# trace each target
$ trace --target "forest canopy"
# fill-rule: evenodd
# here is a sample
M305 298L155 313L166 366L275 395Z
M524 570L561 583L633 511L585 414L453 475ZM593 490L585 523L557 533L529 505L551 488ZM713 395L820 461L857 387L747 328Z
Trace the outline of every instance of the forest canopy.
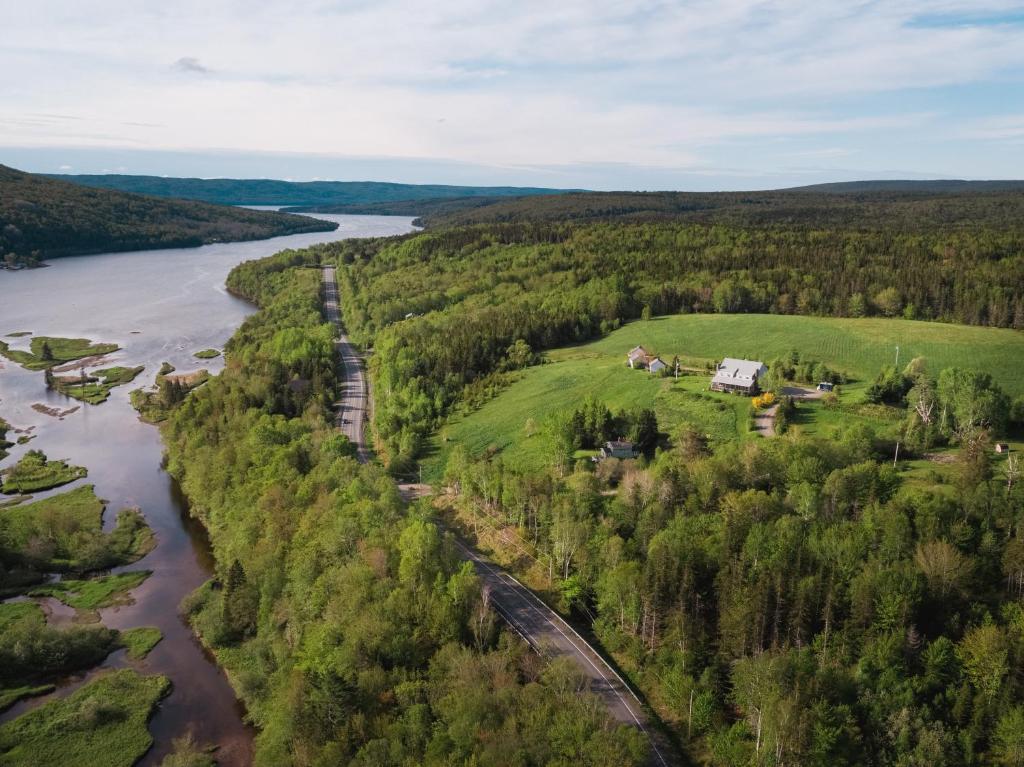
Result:
M5 265L32 264L47 258L102 252L197 246L212 242L262 239L289 234L332 230L338 227L335 223L308 217L270 211L260 211L179 200L170 200L91 188L23 172L0 165L0 259Z

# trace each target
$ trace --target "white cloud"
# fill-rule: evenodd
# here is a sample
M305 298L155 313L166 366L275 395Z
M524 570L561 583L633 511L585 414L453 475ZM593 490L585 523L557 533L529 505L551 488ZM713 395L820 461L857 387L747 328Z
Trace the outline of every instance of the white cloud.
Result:
M708 147L750 140L937 130L936 110L873 104L871 95L977 82L1024 71L1021 27L997 23L940 23L943 18L1012 12L1020 3L1003 0L695 0L582 0L502 2L495 0L448 0L436 3L299 0L278 3L220 0L62 2L0 0L5 21L0 60L0 144L42 146L76 145L298 152L370 156L439 157L498 165L625 162L647 166L701 167ZM837 105L844 98L868 99L853 119ZM818 157L839 156L834 149L811 146L789 151ZM72 113L77 121L40 118L52 112Z

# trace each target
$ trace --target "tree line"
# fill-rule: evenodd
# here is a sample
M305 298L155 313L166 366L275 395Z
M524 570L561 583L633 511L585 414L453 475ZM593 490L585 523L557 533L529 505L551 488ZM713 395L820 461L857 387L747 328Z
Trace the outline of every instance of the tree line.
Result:
M336 242L312 249L310 257L338 264L344 323L355 340L376 350L370 362L377 407L375 425L389 456L405 471L431 432L457 404L472 395L476 383L511 367L508 350L519 341L532 352L591 339L641 315L689 312L750 312L834 316L877 316L1024 328L1024 233L1016 226L968 226L907 231L896 228L814 228L805 225L739 226L668 221L523 221L436 229L404 238ZM546 197L544 205L562 206L571 196Z

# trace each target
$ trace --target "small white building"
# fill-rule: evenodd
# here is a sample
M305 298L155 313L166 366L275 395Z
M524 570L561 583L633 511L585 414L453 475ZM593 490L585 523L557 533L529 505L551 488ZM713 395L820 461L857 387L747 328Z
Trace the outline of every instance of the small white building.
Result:
M647 351L641 346L637 346L627 354L627 365L633 369L642 369L646 363L649 355Z
M758 393L759 388L758 380L768 372L767 368L762 362L742 359L725 358L718 366L711 383L711 390L716 391L753 395Z
M668 365L658 357L655 357L649 361L647 365L648 369L652 374L656 374L668 368Z

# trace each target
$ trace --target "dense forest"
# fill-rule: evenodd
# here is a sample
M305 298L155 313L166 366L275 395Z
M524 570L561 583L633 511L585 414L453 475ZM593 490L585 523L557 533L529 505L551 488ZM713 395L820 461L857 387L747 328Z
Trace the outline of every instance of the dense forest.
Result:
M534 351L590 339L643 314L706 312L898 317L1024 329L1024 229L990 212L1001 224L955 227L908 232L898 228L709 225L674 221L522 222L436 228L404 239L347 241L315 247L310 257L338 262L344 320L354 340L376 350L370 362L376 402L376 425L383 452L407 472L427 436L457 403L479 396L504 373L523 364L510 350L518 340ZM964 219L975 206L986 207L987 196L969 196L960 204ZM578 196L546 198L557 209Z
M333 230L338 226L332 222L284 213L257 211L187 201L163 199L90 188L0 166L0 262L6 265L33 264L47 258L110 251L197 246L211 242L261 239L295 233Z
M1024 489L1018 473L996 473L986 430L961 432L961 449L948 484L929 488L907 484L892 466L892 445L863 426L850 426L837 441L795 436L710 447L704 434L684 424L649 461L604 460L594 472L583 460L573 468L569 452L554 457L546 471L524 474L496 457L472 461L457 447L449 461L445 484L476 529L496 526L503 542L516 530L524 546L535 552L544 587L568 609L589 622L696 758L719 767L875 765L1020 765L1024 756L1024 534ZM565 412L566 426L615 423L599 401L585 404L586 421Z
M472 459L456 446L444 482L461 511L517 532L548 576L551 593L586 622L624 665L696 758L717 765L1021 765L1024 752L1024 612L1020 606L1022 494L1019 472L996 473L990 439L1020 413L984 374L931 370L919 359L905 370L882 370L867 391L868 400L905 409L904 449L924 451L941 442L959 448L950 478L940 487L906 484L891 466L894 445L862 424L845 428L836 442L798 436L710 447L706 436L691 428L660 436L649 412L611 414L596 401L565 415L566 436L546 471L524 474L495 455ZM497 207L527 212L508 221L434 228L402 239L331 243L295 257L337 262L346 326L357 341L373 348L371 367L379 448L397 475L409 473L429 434L457 407L472 407L493 394L516 369L538 362L537 351L596 337L641 314L713 311L897 317L1024 328L1024 236L1016 216L1024 197L1014 194L904 196L870 195L869 203L816 201L825 223L812 227L812 214L747 214L739 201L708 224L683 213L619 218L596 194L516 201L479 208L472 215L492 215ZM573 464L573 451L622 432L649 447L641 461ZM590 221L590 202L598 197L606 207ZM546 220L554 219L573 209L577 220Z
M500 200L482 207L455 206L422 215L427 226L440 226L508 222L621 221L667 221L742 227L790 227L822 232L836 230L885 231L906 233L1018 231L1024 204L1024 189L1007 181L1007 186L982 186L980 191L959 192L939 186L927 189L900 186L858 189L856 185L834 189L811 187L780 191L700 193L674 192L589 192L546 197Z
M534 187L427 185L361 181L322 181L296 182L271 179L212 179L106 174L102 175L55 175L50 178L62 179L86 186L161 197L169 197L232 205L331 206L364 205L425 200L474 197L496 198L516 196L558 194L561 190Z
M329 407L336 382L332 329L321 318L318 271L291 267L309 260L309 252L287 252L238 267L228 280L231 289L256 301L261 309L244 323L226 348L226 369L176 407L164 428L170 471L180 479L194 512L209 530L219 575L185 604L193 624L224 666L258 728L256 764L280 765L626 765L643 763L646 745L637 731L613 724L595 697L580 694L580 677L571 665L544 662L498 627L470 564L461 564L426 508L406 507L392 480L380 467L356 463L350 443L332 427Z

